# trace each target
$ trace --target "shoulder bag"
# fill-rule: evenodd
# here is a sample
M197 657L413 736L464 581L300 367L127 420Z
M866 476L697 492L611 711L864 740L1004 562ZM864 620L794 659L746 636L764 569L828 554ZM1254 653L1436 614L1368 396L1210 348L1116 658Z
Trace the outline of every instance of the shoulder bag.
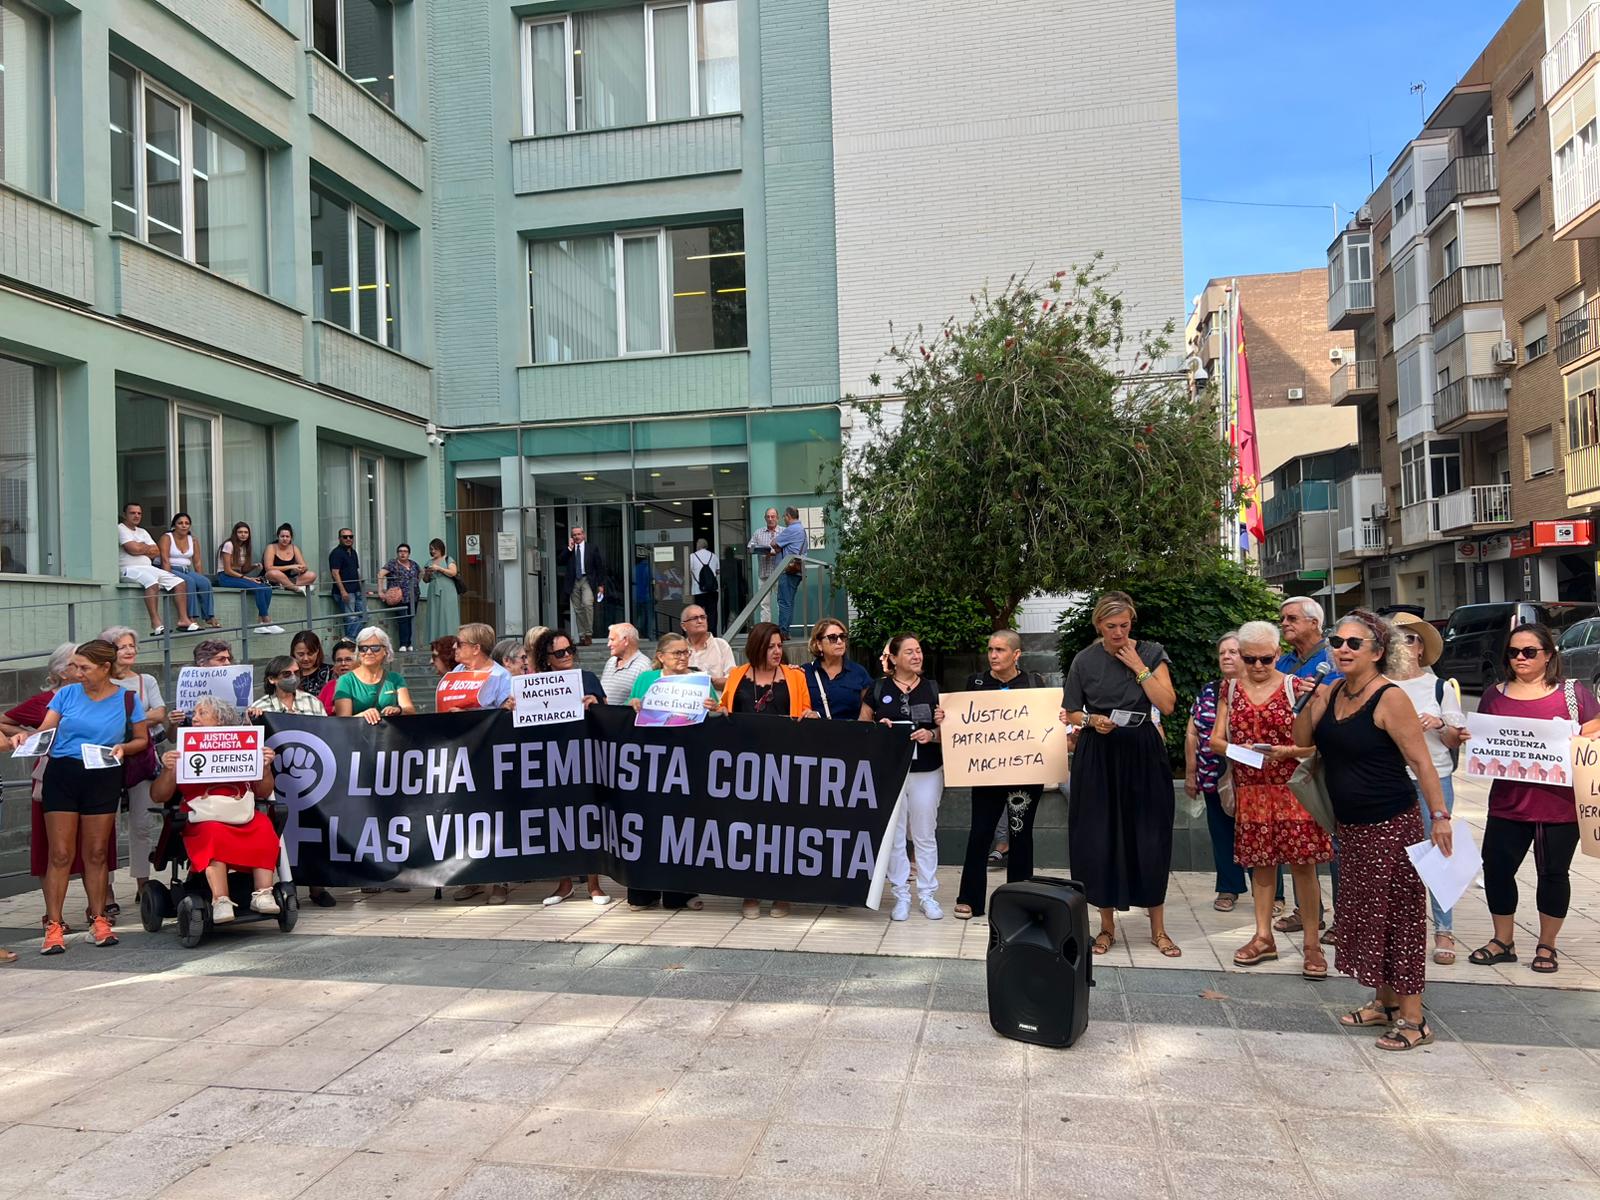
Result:
M125 758L123 764L123 789L129 789L155 778L159 773L159 759L151 738L142 752ZM131 691L124 691L125 722L124 743L133 739L133 725L132 718L134 695ZM143 681L141 676L140 687L142 702Z
M1316 752L1302 760L1289 781L1289 786L1296 799L1314 820L1330 835L1336 833L1337 823L1323 774L1320 753ZM1328 705L1333 703L1333 692L1329 693ZM1335 690L1342 685L1342 680L1336 683Z
M222 793L207 793L191 798L187 803L189 824L213 822L237 826L247 824L253 819L256 811L255 802L249 794L233 795Z

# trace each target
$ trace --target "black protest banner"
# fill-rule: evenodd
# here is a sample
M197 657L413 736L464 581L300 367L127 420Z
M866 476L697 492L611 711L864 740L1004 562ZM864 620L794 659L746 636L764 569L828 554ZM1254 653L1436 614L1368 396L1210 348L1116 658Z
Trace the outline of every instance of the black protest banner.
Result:
M430 887L604 873L633 888L856 905L866 903L884 838L910 762L909 742L874 724L755 716L712 717L696 727L635 728L631 709L597 706L580 722L516 728L510 712L460 712L397 718L371 726L360 720L266 714L267 744L277 752L277 790L291 811L285 838L296 881L316 885Z

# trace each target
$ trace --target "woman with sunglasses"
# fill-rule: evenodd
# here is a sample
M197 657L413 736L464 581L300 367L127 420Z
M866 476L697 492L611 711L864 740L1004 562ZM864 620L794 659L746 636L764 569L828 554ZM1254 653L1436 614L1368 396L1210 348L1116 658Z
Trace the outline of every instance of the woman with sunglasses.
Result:
M1326 980L1329 968L1318 937L1320 892L1316 882L1316 865L1333 859L1332 840L1296 799L1288 784L1301 758L1309 755L1312 748L1297 746L1293 730L1296 693L1290 677L1276 668L1280 636L1278 627L1266 621L1251 621L1238 630L1240 677L1227 682L1219 698L1210 744L1212 753L1226 757L1233 748L1249 748L1264 756L1259 768L1236 759L1231 764L1235 802L1235 862L1250 870L1255 934L1232 958L1236 966L1249 967L1278 958L1272 926L1278 867L1287 864L1295 881L1297 895L1309 899L1304 918L1302 976L1313 981Z
M1492 965L1519 961L1514 944L1515 917L1519 898L1515 875L1532 846L1537 872L1536 906L1539 916L1539 934L1530 968L1539 974L1554 974L1559 968L1556 941L1569 909L1571 890L1569 870L1580 837L1572 786L1502 778L1492 781L1482 849L1484 885L1495 936L1468 956L1473 965ZM1560 656L1551 632L1544 625L1524 624L1511 632L1504 658L1506 681L1485 689L1478 707L1479 714L1579 723L1584 737L1600 731L1600 706L1590 689L1562 676Z
M1176 694L1170 676L1170 658L1159 643L1130 637L1137 610L1129 595L1113 590L1102 595L1091 614L1099 639L1073 657L1064 686L1061 722L1081 732L1074 758L1068 820L1068 839L1072 879L1084 882L1089 902L1100 909L1101 928L1091 949L1102 956L1115 944L1114 911L1140 907L1149 911L1151 942L1164 957L1177 958L1183 953L1164 929L1164 907L1171 866L1175 797L1166 751L1159 729L1150 718L1152 708L1167 716L1175 710Z
M539 674L576 669L576 647L570 636L563 631L539 627L533 636L530 661L532 673ZM581 670L585 709L606 702L600 679L588 670ZM545 907L559 904L572 895L574 885L571 877L564 877L557 881L554 891L541 902ZM593 903L603 906L611 903L612 899L604 890L597 874L589 874L587 878L588 892Z
M1457 751L1466 734L1459 686L1455 680L1440 680L1430 668L1442 653L1443 643L1438 630L1420 616L1400 611L1390 618L1396 628L1399 654L1392 656L1389 677L1405 691L1415 707L1428 749L1439 778L1446 811L1453 812L1453 774ZM1433 963L1452 966L1457 958L1451 910L1443 909L1430 893L1430 904L1434 930ZM1417 794L1425 835L1431 836L1432 816L1419 790Z
M811 708L827 720L856 720L859 716L861 694L873 683L869 671L848 656L848 629L841 620L823 617L812 629L808 643L812 658L802 669L806 680Z
M1227 762L1210 750L1210 737L1216 721L1218 697L1229 681L1237 677L1240 669L1238 636L1230 631L1218 639L1216 643L1219 678L1203 685L1193 704L1186 730L1185 745L1186 770L1185 791L1191 800L1202 796L1204 800L1215 871L1216 896L1212 907L1218 912L1231 913L1246 887L1245 875L1234 859L1235 820L1233 814L1224 809L1219 787Z
M1451 822L1416 711L1403 689L1383 676L1396 644L1392 625L1365 609L1356 609L1342 618L1329 641L1334 667L1343 677L1332 685L1319 687L1295 720L1295 742L1317 747L1343 859L1334 966L1377 992L1372 1002L1339 1018L1345 1027L1383 1027L1386 1031L1375 1043L1381 1051L1403 1052L1431 1042L1434 1035L1422 1012L1426 955L1426 908L1424 887L1405 849L1426 839L1415 796L1419 787L1432 815L1432 841L1447 856L1452 850Z
M334 715L338 717L359 716L369 724L375 725L385 718L401 715L414 715L416 710L403 676L387 669L394 652L388 633L375 626L369 626L359 631L356 638L357 663L350 671L338 679L334 692Z

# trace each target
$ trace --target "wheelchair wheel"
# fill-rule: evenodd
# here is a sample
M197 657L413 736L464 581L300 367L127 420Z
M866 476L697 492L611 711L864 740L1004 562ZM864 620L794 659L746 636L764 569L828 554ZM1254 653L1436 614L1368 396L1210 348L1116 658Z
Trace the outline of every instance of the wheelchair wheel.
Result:
M204 938L206 930L206 911L193 895L186 895L179 903L177 911L177 926L180 943L186 948L196 948Z
M280 907L277 922L281 931L287 933L293 930L298 920L299 904L295 888L291 885L279 883L273 888Z
M160 932L164 922L164 913L168 899L165 887L155 880L149 880L139 898L140 919L144 930L151 933Z

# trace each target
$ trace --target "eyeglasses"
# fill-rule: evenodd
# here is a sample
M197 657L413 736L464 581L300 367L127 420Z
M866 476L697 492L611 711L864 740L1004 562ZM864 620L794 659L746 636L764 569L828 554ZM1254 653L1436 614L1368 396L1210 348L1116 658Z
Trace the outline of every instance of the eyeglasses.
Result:
M359 645L357 648L358 652L364 654L374 654L384 652L384 647L380 644L373 644L371 645Z
M844 633L834 632L830 632L825 634L821 635L821 639L829 642L846 642L848 639L848 635Z
M1521 658L1529 661L1547 652L1541 647L1525 647L1508 647L1506 652L1508 659L1514 659Z
M353 534L341 534L338 539L342 541L349 540L353 540Z
M1239 654L1240 661L1248 665L1257 665L1259 666L1272 664L1276 661L1274 656L1269 655L1265 656L1254 656Z
M664 658L677 658L681 657L686 658L690 656L690 651L686 648L681 648L674 650L660 651L660 656Z
M1407 644L1416 645L1422 642L1421 636L1413 633L1404 633L1400 636Z
M1354 651L1359 651L1372 640L1361 636L1346 637L1338 635L1332 635L1327 639L1330 646L1335 649L1348 648Z
M569 657L573 655L574 649L570 644L559 648L553 648L549 650L549 656L553 658L564 657Z
M696 614L694 615L687 615L682 618L685 623L708 620L706 614Z

